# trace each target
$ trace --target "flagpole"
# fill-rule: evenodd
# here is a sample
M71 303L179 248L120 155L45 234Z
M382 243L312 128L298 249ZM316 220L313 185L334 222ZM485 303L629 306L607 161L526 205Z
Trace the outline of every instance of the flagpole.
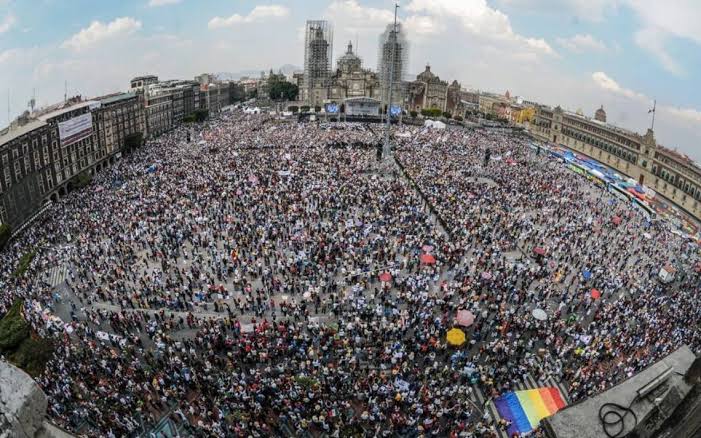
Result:
M652 113L653 113L652 119L652 123L651 130L654 131L654 126L656 111L656 100L654 100Z

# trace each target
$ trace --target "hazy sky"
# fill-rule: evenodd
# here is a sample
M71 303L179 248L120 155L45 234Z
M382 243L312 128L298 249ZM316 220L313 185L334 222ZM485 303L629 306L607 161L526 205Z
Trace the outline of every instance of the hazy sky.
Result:
M649 127L652 99L657 99L656 135L659 142L701 159L701 0L403 0L398 18L405 24L411 43L409 72L416 75L428 62L442 79L456 79L465 87L512 94L591 115L603 103L611 122L642 133ZM378 35L392 18L392 0L0 0L0 67L1 125L7 121L6 99L9 92L12 115L22 112L35 88L38 102L43 105L61 100L66 80L70 94L97 95L128 88L129 78L143 74L156 74L162 78L190 78L202 72L228 72L303 64L303 27L306 19L328 19L334 23L334 59L342 54L349 39L359 42L358 50L367 67L376 67Z

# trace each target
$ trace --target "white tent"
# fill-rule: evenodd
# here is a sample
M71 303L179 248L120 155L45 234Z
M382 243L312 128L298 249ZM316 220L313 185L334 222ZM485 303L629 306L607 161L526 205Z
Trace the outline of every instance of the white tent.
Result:
M446 127L445 123L438 121L426 120L423 127L427 127L437 129L445 129Z

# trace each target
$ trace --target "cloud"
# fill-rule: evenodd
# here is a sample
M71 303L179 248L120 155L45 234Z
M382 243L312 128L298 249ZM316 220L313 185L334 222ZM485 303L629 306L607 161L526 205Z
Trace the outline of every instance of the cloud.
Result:
M106 24L99 21L93 21L89 27L83 29L62 43L61 47L78 51L94 47L101 43L101 42L131 35L142 27L141 22L129 17L117 18L111 22Z
M664 45L665 41L665 34L658 29L652 28L646 28L636 32L634 36L634 40L639 47L651 53L660 63L665 70L676 76L683 76L684 70L681 66L666 50Z
M8 31L15 25L16 21L16 17L11 14L7 14L0 22L0 34L4 33Z
M357 0L334 0L328 7L324 14L324 18L334 23L335 28L351 33L356 33L364 31L376 31L381 32L389 24L393 22L394 18L394 14L388 9L380 9L362 6Z
M606 44L589 34L578 34L568 38L557 38L556 40L559 45L568 50L573 52L580 53L587 51L602 52L608 50Z
M169 5L176 4L181 2L181 0L149 0L148 6L151 7L157 7Z
M689 108L684 108L667 106L663 106L659 108L666 112L672 116L685 121L701 124L701 111L695 109Z
M592 73L592 79L598 87L611 93L631 99L643 100L647 100L647 97L643 94L634 91L623 87L605 73L600 71Z
M472 35L494 41L513 45L517 48L525 49L554 56L555 52L545 39L526 37L514 32L509 19L503 12L489 7L486 0L412 0L407 7L408 11L422 17L428 17L435 22L447 23L452 19L457 20L463 30Z
M225 18L221 17L214 17L209 21L208 26L211 29L231 27L237 24L254 23L264 21L268 19L283 18L288 16L290 11L287 7L278 5L258 5L248 15L244 16L239 14L235 14Z

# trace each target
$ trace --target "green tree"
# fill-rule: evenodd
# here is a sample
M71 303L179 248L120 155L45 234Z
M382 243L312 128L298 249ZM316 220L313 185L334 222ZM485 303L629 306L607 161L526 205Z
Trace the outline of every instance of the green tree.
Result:
M447 119L450 119L452 116L453 115L449 112L443 112L442 115L444 117Z
M428 109L423 109L421 110L421 114L426 117L440 117L442 113L440 109L436 108L426 108Z
M314 111L317 113L319 113L321 110L321 106L318 105L314 107Z
M452 118L457 121L462 121L464 120L462 116L458 115L456 115Z
M199 109L194 112L195 120L196 122L200 123L207 119L209 112L207 109Z
M129 150L133 150L142 146L143 144L143 135L141 132L138 132L127 135L124 140L124 149Z
M412 118L416 118L418 115L417 111L412 110L411 112L410 110L410 114Z
M302 113L306 113L310 111L310 106L306 105L303 105L300 110Z
M299 107L294 105L289 107L288 106L288 110L295 114L299 112Z
M10 239L12 232L11 226L8 224L2 223L4 224L0 224L0 249L4 248L4 247Z
M291 83L286 81L273 81L269 86L269 95L270 99L275 100L282 98L288 101L295 101L299 93L299 89L297 85Z

